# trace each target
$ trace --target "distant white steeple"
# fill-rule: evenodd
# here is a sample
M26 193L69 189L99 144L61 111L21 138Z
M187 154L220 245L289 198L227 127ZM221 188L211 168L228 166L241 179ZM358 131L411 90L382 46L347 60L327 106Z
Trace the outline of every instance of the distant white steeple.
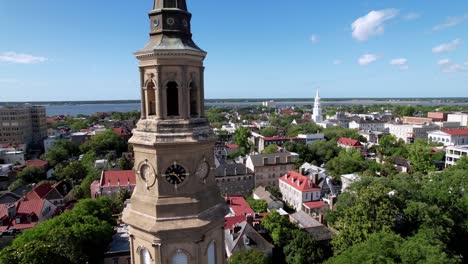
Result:
M321 105L320 100L319 89L317 89L316 98L315 96L315 101L314 105L312 118L315 123L319 123L323 122L323 117Z

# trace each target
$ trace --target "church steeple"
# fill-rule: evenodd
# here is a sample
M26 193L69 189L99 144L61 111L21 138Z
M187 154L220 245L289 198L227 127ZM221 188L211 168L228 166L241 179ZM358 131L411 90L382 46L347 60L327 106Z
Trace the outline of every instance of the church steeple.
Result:
M153 9L149 14L150 19L151 23L151 36L161 35L162 34L175 37L186 37L190 38L191 36L190 24L191 20L191 15L188 11L186 1L184 0L154 0L154 5Z
M214 149L216 138L204 114L204 67L203 62L207 54L193 43L190 28L191 15L187 10L186 0L154 0L154 8L149 14L151 21L150 39L144 48L135 53L139 63L142 118L138 123L129 142L133 147L135 160L136 184L131 200L123 212L122 220L129 225L131 257L134 264L177 264L181 263L200 264L225 264L224 235L224 218L228 210L217 186L214 173Z
M156 10L156 9L171 8L175 8L187 11L187 7L186 2L185 0L154 0L154 5L153 9Z

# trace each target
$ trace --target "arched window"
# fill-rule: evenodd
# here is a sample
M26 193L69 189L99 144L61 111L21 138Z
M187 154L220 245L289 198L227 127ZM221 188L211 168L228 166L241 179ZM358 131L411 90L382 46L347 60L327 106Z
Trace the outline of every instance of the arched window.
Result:
M198 111L198 101L199 103L198 94L198 90L193 83L192 81L189 86L190 90L190 116L196 116L199 114Z
M141 264L151 264L151 258L149 253L147 249L145 248L143 248L140 253L141 257Z
M153 82L151 81L150 81L147 86L146 93L147 93L148 107L147 112L148 110L148 115L155 115L156 113L156 99L155 86Z
M207 254L208 260L208 264L216 264L216 246L214 241L210 243L208 247Z
M179 250L178 250L176 254L173 256L172 261L173 264L188 264L188 258L186 254L183 251Z
M178 7L176 5L176 0L164 0L164 7L167 8L174 8Z
M167 115L170 116L179 116L179 99L178 86L176 82L169 82L167 85Z

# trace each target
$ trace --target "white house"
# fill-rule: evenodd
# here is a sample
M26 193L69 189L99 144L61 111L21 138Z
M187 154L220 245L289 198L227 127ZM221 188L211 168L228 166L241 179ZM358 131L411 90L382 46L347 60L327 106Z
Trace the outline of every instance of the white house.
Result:
M453 129L455 130L450 130L434 131L428 132L428 140L432 142L441 143L442 143L446 146L463 145L468 144L468 129Z
M322 141L325 140L324 134L318 133L316 134L300 134L296 137L298 138L305 139L305 141L306 145L310 145L314 142L318 141Z
M462 146L450 146L446 148L446 159L445 166L448 167L455 165L458 161L460 159L463 157L467 157L468 155L468 145L464 145Z
M398 139L402 139L407 143L412 143L418 139L427 139L427 133L431 131L437 130L440 128L433 124L422 125L400 124L385 124L386 128L388 128L388 132L393 135Z
M308 202L315 201L319 201L321 197L321 188L317 185L318 181L318 174L314 174L314 176L309 179L309 177L300 174L294 171L290 171L279 179L279 189L282 194L283 200L291 206L298 211L303 210L303 204Z
M468 125L468 113L454 113L452 114L448 114L447 119L448 122L456 122L460 123L460 126L467 127Z
M342 187L341 191L343 192L347 190L351 184L355 182L360 180L361 178L359 175L355 174L349 174L345 175L341 175Z
M352 129L362 130L369 131L381 131L381 132L385 131L385 122L378 120L370 120L362 119L358 121L354 120L349 123L349 128Z

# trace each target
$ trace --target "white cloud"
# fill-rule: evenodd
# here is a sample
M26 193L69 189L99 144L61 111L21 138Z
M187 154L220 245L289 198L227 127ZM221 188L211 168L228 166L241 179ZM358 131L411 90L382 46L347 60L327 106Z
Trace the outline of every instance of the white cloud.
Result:
M399 69L402 70L408 70L409 68L408 64L407 66L408 60L409 59L403 58L395 58L397 59L392 59L390 62L391 65L398 66Z
M462 23L467 20L468 20L468 13L467 12L466 14L459 16L448 17L445 22L444 22L433 27L433 30L436 31L445 29L456 26Z
M366 54L362 56L358 59L358 64L363 66L368 65L372 63L377 61L378 59L379 58L375 55L371 54Z
M404 15L403 18L403 19L408 21L413 20L415 20L421 17L421 14L419 13L414 12L410 12L410 13Z
M442 59L438 61L437 64L443 66L441 65L446 65L451 63L449 59Z
M432 52L436 54L439 53L447 52L455 50L458 47L463 44L461 40L460 39L456 39L449 43L446 43L436 46L432 49Z
M339 65L343 64L343 61L339 59L335 59L333 62L334 65Z
M392 59L390 62L391 65L399 65L399 66L407 64L408 60L405 58L398 58L396 59Z
M385 10L373 11L369 12L368 14L364 16L359 18L351 24L352 30L352 36L359 41L367 41L371 37L383 34L384 32L384 22L391 19L395 18L399 14L399 10L395 9L383 9Z
M14 52L5 52L1 54L0 55L0 62L4 62L20 64L32 64L41 63L47 61L48 59L44 57L40 57L27 54L21 54Z
M319 36L315 35L313 35L310 37L310 41L315 44L316 43L319 41Z
M442 72L447 73L463 72L468 71L468 62L464 62L464 64L460 64L452 62L448 59L442 59L437 62L437 63L441 68Z
M9 84L18 83L18 80L11 78L0 78L0 84Z
M403 65L399 67L400 70L405 71L409 69L409 66L407 65Z

